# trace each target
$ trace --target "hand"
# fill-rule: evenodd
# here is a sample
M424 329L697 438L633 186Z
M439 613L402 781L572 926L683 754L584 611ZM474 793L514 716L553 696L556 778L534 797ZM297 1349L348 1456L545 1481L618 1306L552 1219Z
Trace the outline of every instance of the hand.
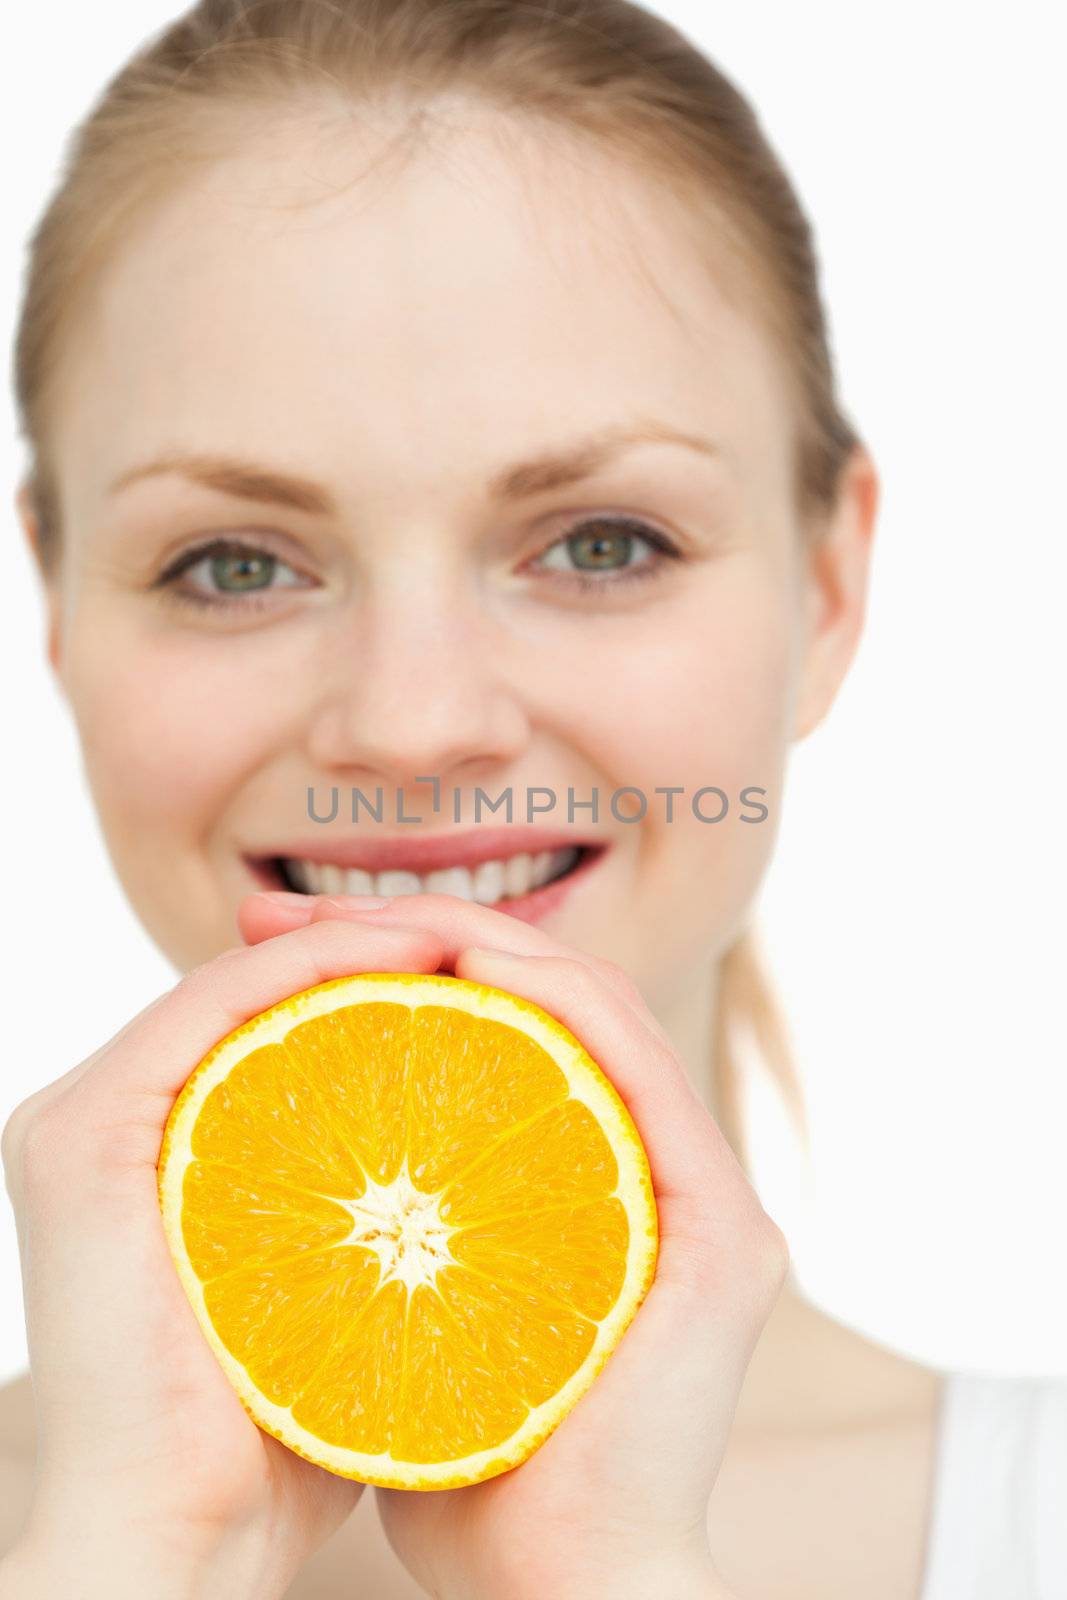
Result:
M230 1030L282 998L323 981L358 970L436 971L444 946L433 931L318 922L253 949L238 947L194 970L83 1063L20 1104L4 1126L1 1153L16 1220L23 1271L31 1372L39 1425L37 1481L27 1527L3 1574L19 1573L18 1594L209 1594L269 1600L284 1593L297 1569L352 1511L364 1486L316 1467L255 1426L222 1371L186 1298L163 1232L155 1175L163 1129L177 1094L203 1055Z
M243 903L238 923L249 941L268 940L283 929L335 918L379 930L422 928L440 939L444 967L463 977L497 986L537 1003L569 1028L606 1072L627 1105L648 1152L659 1214L660 1244L656 1278L633 1321L595 1382L534 1455L507 1473L462 1489L428 1492L376 1489L381 1517L392 1546L418 1582L442 1600L567 1600L594 1595L603 1600L671 1593L672 1600L724 1594L707 1542L707 1508L752 1352L788 1272L788 1251L781 1232L764 1210L717 1125L696 1094L666 1036L629 977L614 964L568 947L506 913L439 893L397 896L384 909L360 912L358 898L256 895Z

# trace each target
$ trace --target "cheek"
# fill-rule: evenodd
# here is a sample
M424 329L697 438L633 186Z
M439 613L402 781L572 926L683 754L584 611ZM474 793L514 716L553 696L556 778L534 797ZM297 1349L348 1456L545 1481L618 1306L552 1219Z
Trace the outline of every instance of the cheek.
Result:
M240 651L249 641L124 633L117 622L109 627L94 619L93 627L76 630L66 658L71 704L81 739L88 781L105 827L119 828L118 848L135 848L139 839L194 838L206 831L246 772L268 754L279 717L271 711L271 696Z
M757 565L739 560L705 584L693 587L668 615L650 612L626 634L622 648L600 663L610 679L610 696L601 689L590 699L590 727L599 723L612 745L603 751L605 767L631 774L627 780L651 795L657 785L720 785L733 797L745 785L770 787L776 780L786 749L792 691L794 622L787 586L770 581ZM717 802L710 796L704 808L713 815Z
M689 980L693 968L725 950L741 930L773 850L779 814L793 688L795 616L788 586L741 558L696 592L672 616L672 627L651 626L647 648L636 649L621 672L624 685L613 720L615 741L602 760L616 783L638 786L649 802L643 823L630 829L635 848L630 863L630 904L641 903L642 961L654 960L656 973L645 973L650 994ZM729 805L721 820L700 821L691 807L696 791L713 786L725 792ZM721 797L709 791L697 803L706 819L720 816ZM670 784L684 790L673 798L673 820L667 821L667 797L654 791ZM748 787L765 790L745 806L740 794ZM759 816L760 803L769 809L763 821L740 820Z

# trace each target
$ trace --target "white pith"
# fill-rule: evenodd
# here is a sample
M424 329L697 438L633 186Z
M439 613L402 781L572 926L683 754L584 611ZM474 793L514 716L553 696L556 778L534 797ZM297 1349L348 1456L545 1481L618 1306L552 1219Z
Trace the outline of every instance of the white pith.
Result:
M340 1475L392 1487L446 1488L508 1470L548 1435L589 1387L633 1316L654 1271L658 1232L645 1219L655 1212L650 1173L632 1121L614 1086L573 1035L530 1003L504 991L481 985L464 987L446 974L410 976L371 972L328 981L279 1004L225 1036L191 1074L176 1103L161 1154L159 1177L160 1204L175 1264L202 1331L238 1394L255 1401L255 1421L293 1450ZM271 1401L221 1340L207 1310L204 1285L186 1254L181 1221L185 1174L195 1160L191 1136L207 1095L255 1048L282 1042L293 1027L341 1006L366 1000L390 1001L411 1007L439 1004L446 989L448 1002L470 1013L518 1027L547 1051L567 1079L569 1097L588 1106L609 1136L619 1169L614 1195L628 1212L631 1240L626 1275L617 1300L601 1322L587 1358L553 1397L529 1409L526 1419L508 1440L455 1461L408 1464L386 1452L374 1455L344 1448L305 1434L288 1408ZM356 1200L328 1199L353 1216L350 1244L377 1249L383 1273L404 1280L409 1298L416 1284L432 1280L447 1253L448 1229L437 1212L438 1196L416 1188L404 1165L393 1184L378 1187L365 1173L367 1191ZM384 1237L371 1237L384 1226Z
M380 1263L379 1288L394 1278L402 1281L410 1293L421 1283L433 1284L440 1269L454 1260L447 1248L447 1240L456 1230L443 1222L439 1213L439 1195L415 1189L405 1162L395 1179L387 1185L379 1185L366 1174L366 1192L357 1200L335 1199L352 1212L354 1220L353 1234L342 1243L361 1245L375 1253Z
M455 865L421 874L404 869L390 869L374 873L361 869L286 857L286 871L299 890L312 894L395 895L426 893L447 893L479 904L490 904L528 894L573 866L580 853L576 846L533 854L525 853L485 861L473 867Z

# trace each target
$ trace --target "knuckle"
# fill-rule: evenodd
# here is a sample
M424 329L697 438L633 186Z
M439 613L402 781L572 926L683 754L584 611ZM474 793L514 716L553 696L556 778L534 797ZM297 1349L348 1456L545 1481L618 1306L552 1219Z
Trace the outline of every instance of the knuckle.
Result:
M0 1134L0 1156L5 1172L10 1174L14 1171L16 1162L20 1157L27 1114L25 1101L16 1106L6 1119Z
M563 978L584 993L602 993L604 982L615 988L633 990L632 981L622 968L604 958L589 956L554 955L539 959L553 964Z
M660 1041L666 1043L667 1038L658 1020L651 1010L643 990L628 970L619 964L606 958L591 958L587 963L612 990L617 995L624 999L651 1032L659 1037Z
M5 1168L11 1168L21 1157L27 1143L30 1131L41 1115L44 1102L44 1090L39 1090L16 1105L6 1120L0 1135L0 1152Z
M18 1134L21 1124L27 1113L28 1100L24 1100L15 1105L7 1117L0 1132L0 1150L7 1151Z
M225 957L218 956L191 968L182 976L170 992L171 996L195 996L201 994L210 986L213 972L218 964Z
M66 1136L65 1125L56 1101L43 1104L37 1095L19 1105L5 1125L2 1137L3 1168L9 1180L21 1189L38 1177L52 1172Z
M591 975L588 963L568 954L552 952L536 956L539 967L556 973L562 978L578 983L589 983Z
M589 1006L598 1000L603 1001L605 977L589 961L568 956L546 958L555 964L560 980L578 999L583 1006Z
M760 1236L760 1258L766 1271L769 1286L777 1293L788 1275L791 1263L791 1250L786 1235L770 1215L763 1209L759 1222Z
M694 1279L704 1288L713 1287L730 1295L759 1315L763 1315L778 1297L789 1270L790 1254L786 1236L763 1209L759 1208L754 1217L737 1218L735 1225L724 1233L716 1233L714 1228L689 1227L688 1234L687 1267Z
M598 968L607 979L631 998L644 1003L640 989L628 971L619 964L604 958L598 958L597 964Z
M246 962L249 956L254 956L260 947L232 947L189 969L179 980L167 996L161 997L163 1001L192 999L197 1002L211 998L218 992L220 983L225 984L233 972Z
M230 946L194 968L188 976L203 984L210 984L216 981L218 974L248 964L250 958L255 956L255 947L242 946Z

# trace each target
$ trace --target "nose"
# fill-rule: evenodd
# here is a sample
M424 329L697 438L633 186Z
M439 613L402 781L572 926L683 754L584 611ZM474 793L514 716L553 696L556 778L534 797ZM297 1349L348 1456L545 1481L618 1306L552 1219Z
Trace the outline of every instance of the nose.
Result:
M355 771L366 780L402 788L421 777L498 772L521 751L529 735L528 719L507 633L459 584L428 581L425 573L417 584L403 581L382 584L356 601L326 634L307 740L307 755L319 772Z

